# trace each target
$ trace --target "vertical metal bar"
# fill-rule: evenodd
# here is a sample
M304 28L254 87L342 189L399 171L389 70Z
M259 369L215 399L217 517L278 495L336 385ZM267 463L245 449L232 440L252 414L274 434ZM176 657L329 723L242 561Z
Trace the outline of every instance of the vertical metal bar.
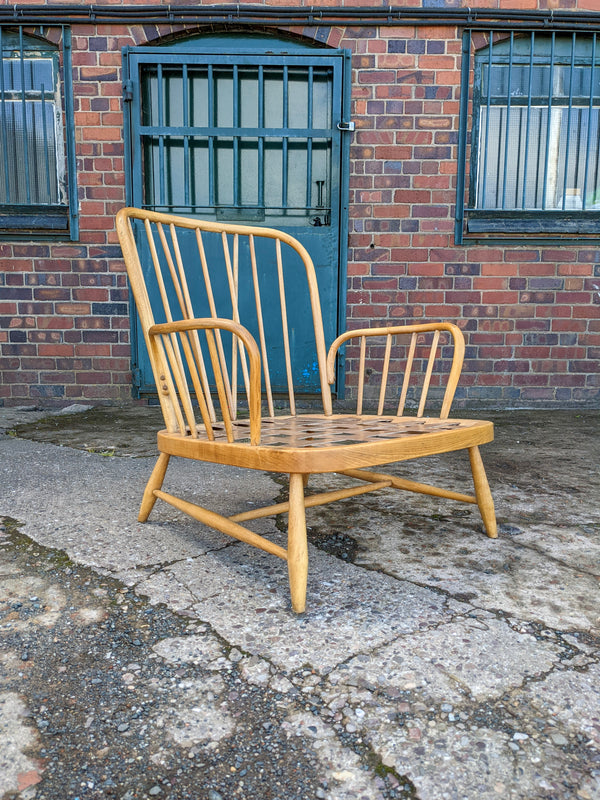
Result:
M574 167L573 186L577 188L579 186L580 172L581 145L583 124L583 108L575 108L574 111L576 119L576 129L577 133L575 145ZM580 194L580 199L582 203L582 209L584 199Z
M71 28L62 26L63 54L63 77L66 130L67 183L69 207L70 239L74 241L79 239L79 221L76 160L75 153L75 138L71 55ZM56 69L56 80L58 80L58 69Z
M514 34L512 30L510 34L509 57L508 86L507 91L506 119L504 157L503 174L502 203L502 210L506 208L507 179L508 173L509 134L511 119L512 82L513 62Z
M597 125L596 132L596 157L594 177L594 187L598 187L599 183L600 171L600 120Z
M4 169L5 190L6 194L5 199L6 204L11 202L10 191L9 171L6 112L5 91L4 64L4 54L2 34L2 28L0 25L0 98L1 118L2 142Z
M339 103L342 92L341 75L340 71L329 68L323 73L327 78L329 102L327 124L331 126L331 132L326 141L326 164L324 190L325 213L328 218L327 224L337 227L340 223L340 204L335 202L335 188L339 183L340 177L342 140L347 139L347 135L340 132L337 126L337 116L341 111ZM337 106L336 110L337 114L333 117L335 104ZM315 122L313 113L313 127ZM343 120L349 117L342 117Z
M170 207L166 210L171 210L173 199L173 162L171 137L167 138L168 133L163 140L164 146L165 162L161 171L165 173L166 204ZM171 70L167 70L164 76L163 110L164 120L162 123L167 129L171 126L171 84L172 74Z
M27 125L27 113L25 83L25 69L24 54L23 31L22 27L19 28L19 43L20 51L19 55L20 63L21 91L22 118L23 132L24 160L26 191L26 203L31 204L30 180L29 157L27 135L28 126Z
M569 161L571 138L571 125L573 101L573 83L575 59L576 33L573 31L571 43L571 58L569 78L569 96L568 101L567 124L564 165L563 189L562 194L562 209L565 210L566 206L566 197L567 185L569 177Z
M48 138L46 118L45 88L43 82L41 85L41 101L42 123L42 127L44 147L45 162L46 182L46 188L49 202L53 202L50 174L48 144Z
M337 203L337 210L339 231L338 242L339 262L337 324L337 334L346 327L346 311L348 235L350 151L351 132L343 133L333 124L333 137L340 137L339 153L340 175L338 184L339 188ZM352 58L350 52L346 50L343 55L341 64L337 64L331 68L334 86L339 85L339 91L332 94L332 104L339 98L340 102L339 108L344 120L350 118ZM345 355L337 358L336 385L332 388L336 389L338 399L344 399L345 369ZM331 389L322 389L325 414L331 413ZM338 110L332 105L332 112ZM332 214L334 211L334 205L332 201ZM332 114L332 125L335 120Z
M233 203L235 207L241 207L240 166L240 138L238 134L234 134L233 139ZM239 68L237 64L233 65L232 82L233 122L234 129L239 129L240 123L239 94Z
M535 37L535 32L531 32L530 39L530 51L529 68L528 91L526 121L525 150L523 170L523 184L521 208L526 209L526 198L528 171L529 151L531 116L531 107L533 84L533 71L534 59Z
M542 202L542 210L546 210L547 206L547 190L548 178L550 141L553 98L554 74L555 31L553 31L551 35L551 47L550 68L548 92L548 110L546 130L545 164L544 167L543 191Z
M189 164L189 198L193 208L199 203L196 176L196 154L197 150L195 146L197 139L193 135L187 137L187 144ZM200 71L194 70L190 76L186 66L186 72L188 79L188 126L193 125L196 119L195 96L195 85L196 81L201 81ZM203 189L206 185L206 181L201 181L200 197L201 199ZM190 139L192 142L192 147L190 147Z
M158 133L159 149L159 204L164 207L166 203L165 159L165 155L164 134ZM159 129L163 127L165 123L164 116L163 89L163 77L162 64L157 64L157 91L158 95L157 99L158 121Z
M184 178L184 203L186 207L190 207L190 179L191 175L189 145L189 136L184 133L183 140ZM188 72L187 64L182 64L182 80L183 124L184 128L189 127L189 95Z
M34 84L34 72L32 59L28 61L29 82L30 90L32 94L29 104L31 119L31 128L32 140L34 144L31 183L30 190L33 203L41 203L39 179L39 153L36 144L38 140L38 125L36 115L36 103L32 96L36 88ZM46 152L44 157L48 158Z
M480 206L482 208L486 208L488 165L488 154L491 107L491 91L492 79L493 57L493 31L490 30L489 34L488 57L488 80L486 102L486 121L484 141L484 158L483 173L482 196ZM496 169L496 196L497 198L498 180L498 172ZM468 92L468 78L465 87ZM472 143L472 146L478 146L477 143ZM498 149L500 146L500 139L498 143Z
M288 132L289 117L288 100L288 92L289 88L288 81L288 66L283 66L283 123L284 133L282 141L282 207L287 210L288 202L288 171L289 167L288 146L288 140L287 136Z
M456 213L455 226L455 244L462 244L463 238L465 191L466 155L466 127L468 108L471 39L471 32L468 30L463 33L462 42L461 87L459 113L459 131L457 177ZM476 143L471 144L475 147Z
M499 126L500 137L498 143L495 172L496 179L495 194L495 208L501 207L499 196L500 196L500 186L501 160L502 153L501 140L501 134L504 129L505 141L506 143L507 132L504 126L504 118L505 110L503 106L499 106L500 115Z
M264 191L265 186L264 181L264 136L259 135L258 140L258 197L258 204L259 208L264 208L265 204ZM265 124L264 115L264 69L262 65L258 66L258 85L257 89L258 115L258 126L259 130L264 128Z
M306 189L306 201L307 211L310 211L312 204L312 137L309 132L307 140L307 166ZM314 70L312 66L309 66L307 80L307 127L311 132L313 125L313 102L314 80Z
M516 164L515 176L514 195L514 208L518 208L518 198L519 174L521 166L521 144L522 140L523 118L522 108L517 106L518 114L518 132L517 141Z
M209 206L214 207L216 204L216 182L215 155L214 136L209 134L208 143L208 175L209 197ZM208 125L210 129L214 128L215 122L215 101L213 65L209 63L207 75Z
M540 167L542 150L543 132L543 116L540 110L537 128L536 166L535 177L535 207L538 208L540 187ZM543 203L543 196L542 201Z
M591 69L590 76L590 87L588 109L588 120L585 165L584 172L583 200L582 207L585 211L587 204L588 175L591 147L592 119L593 111L594 89L595 67L597 34L594 33L592 39Z

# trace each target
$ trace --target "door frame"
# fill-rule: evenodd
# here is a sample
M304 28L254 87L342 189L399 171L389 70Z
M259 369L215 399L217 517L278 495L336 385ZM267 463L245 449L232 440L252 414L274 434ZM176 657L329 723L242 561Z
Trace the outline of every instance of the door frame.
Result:
M122 52L123 74L124 127L126 193L126 205L134 205L134 170L139 154L135 152L135 144L133 114L138 109L134 108L134 78L132 74L131 56L135 56L138 63L153 63L151 59L158 57L162 62L169 53L182 55L223 54L227 48L237 56L257 56L263 54L271 57L298 56L335 58L340 60L341 70L341 119L334 121L340 131L339 176L337 295L337 336L346 329L347 268L349 221L349 188L351 135L354 127L350 120L351 96L351 52L346 49L325 48L309 43L283 39L279 34L250 36L230 33L193 36L188 39L157 47L123 47ZM133 302L130 293L130 333L132 384L135 398L156 394L153 386L142 386L142 376L137 360L139 342ZM345 373L345 353L339 352L336 367L336 383L331 392L340 399L344 399ZM135 79L139 83L139 75Z

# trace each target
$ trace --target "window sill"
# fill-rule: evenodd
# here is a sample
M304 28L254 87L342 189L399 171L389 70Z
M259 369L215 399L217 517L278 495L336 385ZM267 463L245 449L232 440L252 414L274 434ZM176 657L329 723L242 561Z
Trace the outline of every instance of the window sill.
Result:
M0 204L0 239L21 239L57 237L64 238L69 238L69 209L65 206L20 206Z
M600 211L536 211L484 212L471 210L465 213L466 219L466 235L477 235L486 234L501 237L514 237L522 235L547 236L566 236L577 237L600 236Z

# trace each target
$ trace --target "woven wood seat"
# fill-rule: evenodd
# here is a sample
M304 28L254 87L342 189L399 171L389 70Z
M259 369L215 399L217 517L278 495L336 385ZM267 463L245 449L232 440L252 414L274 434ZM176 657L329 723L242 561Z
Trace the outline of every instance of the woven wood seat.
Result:
M460 374L466 345L460 328L448 322L354 330L343 334L326 350L315 269L308 253L291 235L273 229L212 222L126 208L117 215L117 229L152 367L166 427L157 434L159 457L144 493L138 520L145 521L160 498L205 524L287 560L292 606L297 613L305 609L308 562L305 509L388 487L417 492L478 505L488 537L496 537L495 510L478 447L494 439L491 422L448 417ZM289 474L289 501L227 517L161 489L172 456ZM474 494L465 494L382 473L372 467L457 450L467 450L473 478ZM298 413L296 384L303 384L308 367L295 363L297 332L291 319L303 302L312 323L315 355L309 361L318 371L322 408L321 413ZM331 388L336 378L336 359L341 348L356 362L356 413L333 413ZM282 512L288 514L288 548L275 544L239 523ZM310 473L335 472L361 482L339 490L304 496ZM381 381L372 386L370 362L380 364ZM287 408L280 416L274 412L279 404L283 379ZM438 415L424 414L432 395L439 408ZM268 296L269 315L262 311Z

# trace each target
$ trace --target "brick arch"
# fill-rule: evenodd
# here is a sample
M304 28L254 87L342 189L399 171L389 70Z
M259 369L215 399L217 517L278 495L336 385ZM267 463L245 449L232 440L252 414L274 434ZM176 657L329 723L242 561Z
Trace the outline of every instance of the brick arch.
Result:
M251 26L236 24L210 24L185 28L179 26L174 26L166 33L163 27L156 26L156 35L147 37L144 43L139 42L140 46L162 46L177 45L194 40L208 42L215 39L240 37L274 41L293 43L299 46L313 47L336 46L328 43L323 35L319 36L319 29L311 28L307 30L294 27L285 27L262 25Z

